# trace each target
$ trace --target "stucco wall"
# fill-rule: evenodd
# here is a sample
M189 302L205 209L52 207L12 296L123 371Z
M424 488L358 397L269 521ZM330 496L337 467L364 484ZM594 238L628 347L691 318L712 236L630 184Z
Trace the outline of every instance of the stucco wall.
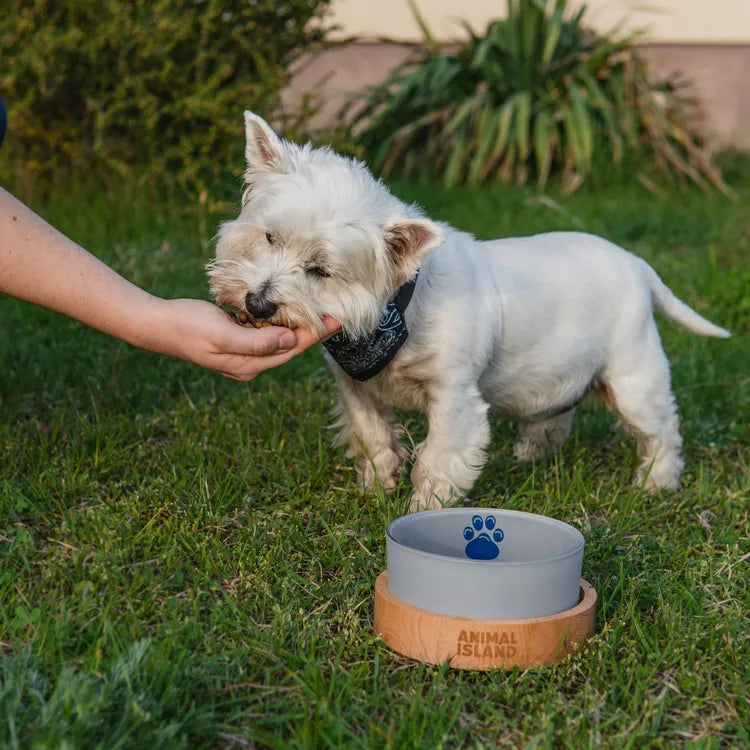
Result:
M731 147L750 151L750 45L717 45L655 44L643 46L642 51L654 71L666 73L678 71L691 81L692 92L699 102L705 119L705 129L718 149Z
M567 0L570 9L586 4L586 17L592 26L602 32L614 29L647 29L649 39L654 42L715 44L750 43L750 0ZM419 41L421 34L406 0L332 0L332 20L341 27L338 34L342 36L386 36L401 40ZM420 12L437 38L447 42L462 32L459 20L466 20L477 30L483 28L490 19L504 16L507 0L415 0Z
M691 93L700 101L705 119L705 130L717 148L733 147L750 151L750 0L663 0L648 6L661 8L659 12L642 10L646 4L639 0L587 0L590 21L601 31L616 27L618 31L645 25L645 19L651 19L651 33L638 43L656 76L677 71L693 83ZM284 93L285 104L291 108L299 104L303 95L316 89L323 106L315 124L322 126L332 123L347 97L383 80L409 53L406 47L395 44L369 41L352 43L304 59L298 67L291 85ZM340 36L389 37L403 41L418 40L420 36L405 0L333 0L334 20L341 24ZM505 8L505 0L417 0L433 31L444 41L465 35L455 19L466 18L480 31L494 12Z

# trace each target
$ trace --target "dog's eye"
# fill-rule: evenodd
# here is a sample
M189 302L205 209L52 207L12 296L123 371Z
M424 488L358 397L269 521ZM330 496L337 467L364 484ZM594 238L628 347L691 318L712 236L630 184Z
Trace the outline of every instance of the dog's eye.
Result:
M270 245L274 245L276 240L275 236L271 233L266 231L265 236L265 237L267 241Z
M319 266L311 266L306 269L307 273L314 276L321 278L329 278L330 274L323 268Z

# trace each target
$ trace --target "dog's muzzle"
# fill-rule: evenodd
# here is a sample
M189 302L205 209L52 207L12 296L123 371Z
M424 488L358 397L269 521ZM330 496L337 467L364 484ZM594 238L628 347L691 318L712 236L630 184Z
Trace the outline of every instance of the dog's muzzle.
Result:
M248 292L245 297L245 306L248 314L257 320L265 320L271 317L276 313L278 306L274 303L268 300L263 293L259 294Z

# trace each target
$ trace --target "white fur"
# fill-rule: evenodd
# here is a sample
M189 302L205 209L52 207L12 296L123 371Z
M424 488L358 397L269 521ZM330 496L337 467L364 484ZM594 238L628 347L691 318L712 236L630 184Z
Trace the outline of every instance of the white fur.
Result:
M389 416L388 405L424 410L430 419L427 439L417 448L412 474L413 488L412 511L452 502L469 490L483 467L490 438L489 411L520 422L521 437L514 451L519 460L532 460L558 448L570 434L574 406L590 391L599 393L638 439L642 465L636 479L650 489L679 487L681 441L668 367L653 316L654 308L699 335L725 337L729 335L678 300L644 261L604 239L582 233L562 232L482 242L445 224L428 221L417 208L400 202L361 163L324 150L282 142L261 118L246 112L247 158L246 189L239 217L221 227L215 260L208 266L212 291L218 301L243 309L246 292L261 293L279 308L269 320L287 325L319 327L324 314L336 316L351 336L372 330L388 297L419 268L418 284L406 313L409 338L391 364L369 382L355 382L332 361L340 392L338 415L339 440L358 461L358 475L362 485L395 485L404 456ZM324 279L309 270L323 268L331 276Z

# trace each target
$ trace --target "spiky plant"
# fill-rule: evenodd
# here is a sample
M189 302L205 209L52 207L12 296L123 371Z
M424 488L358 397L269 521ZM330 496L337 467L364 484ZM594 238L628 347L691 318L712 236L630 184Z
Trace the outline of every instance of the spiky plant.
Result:
M398 68L386 81L349 102L343 113L355 138L363 144L375 169L386 175L397 172L405 176L438 179L448 186L460 183L473 185L494 179L523 183L532 176L542 187L557 172L568 187L575 187L592 172L594 166L628 161L638 166L645 181L652 166L669 178L726 188L693 124L693 102L681 95L678 79L655 81L633 47L633 35L614 38L597 34L584 26L585 7L569 15L566 0L507 0L507 18L492 21L481 36L464 23L468 38L450 53L437 43L412 0L408 0L426 40L419 55Z

